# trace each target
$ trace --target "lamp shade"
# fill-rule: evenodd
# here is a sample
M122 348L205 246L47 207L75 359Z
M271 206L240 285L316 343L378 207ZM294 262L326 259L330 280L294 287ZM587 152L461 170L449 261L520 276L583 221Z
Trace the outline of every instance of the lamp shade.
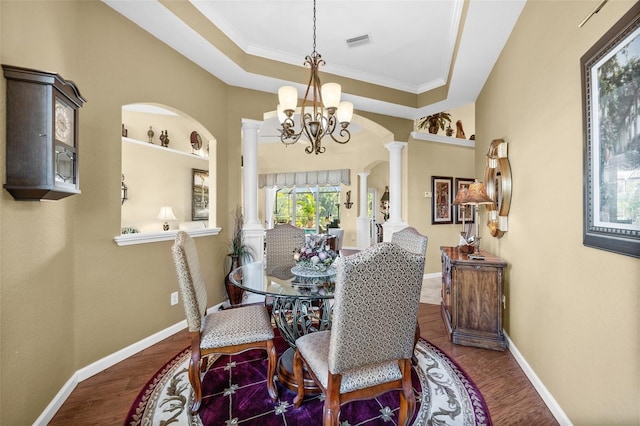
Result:
M458 191L455 199L452 204L457 205L464 204L464 199L465 201L468 197L468 188L464 187L461 187Z
M462 196L463 199L458 204L469 204L473 205L488 204L492 204L495 202L487 195L485 187L483 183L476 180L474 183L470 184L467 192L466 196Z
M344 101L340 103L337 112L337 118L339 123L350 123L353 115L353 103Z
M335 108L337 109L340 103L341 92L341 88L340 84L336 83L325 83L321 88L321 94L322 100L324 107L328 109Z
M298 97L296 88L292 86L284 86L279 88L278 93L279 102L282 107L283 111L295 111L297 104L297 97Z
M170 206L162 206L157 217L158 220L168 221L169 220L177 220Z
M281 104L278 104L277 107L277 115L279 123L284 123L284 122L287 117L287 116L284 111Z

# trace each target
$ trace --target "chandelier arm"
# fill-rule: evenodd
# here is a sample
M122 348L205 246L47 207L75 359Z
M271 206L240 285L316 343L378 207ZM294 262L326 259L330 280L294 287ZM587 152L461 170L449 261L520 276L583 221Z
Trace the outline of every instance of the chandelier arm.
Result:
M302 130L296 134L294 130L294 122L292 118L288 116L282 124L282 129L279 129L280 133L280 139L283 144L287 145L291 145L296 143L301 138Z
M346 128L342 128L339 133L339 135L342 139L343 140L338 139L335 137L333 132L329 133L329 136L337 143L341 144L345 144L349 142L351 136L349 130Z
M348 123L340 123L341 128L339 132L335 134L338 123L336 115L335 95L338 95L337 100L339 104L340 86L333 83L327 92L331 98L331 105L326 109L322 97L322 86L319 74L319 67L325 65L325 62L316 50L316 0L313 0L313 50L311 54L305 57L304 65L309 66L311 71L308 84L300 108L300 128L297 134L295 129L294 112L291 108L284 111L288 117L282 121L282 126L279 130L281 142L286 145L296 144L304 134L309 143L305 148L305 152L318 154L326 152L326 147L322 146L322 138L328 134L336 143L345 144L350 141L351 134L347 129ZM287 99L286 104L292 103ZM286 93L291 92L287 89ZM337 85L337 93L335 87Z

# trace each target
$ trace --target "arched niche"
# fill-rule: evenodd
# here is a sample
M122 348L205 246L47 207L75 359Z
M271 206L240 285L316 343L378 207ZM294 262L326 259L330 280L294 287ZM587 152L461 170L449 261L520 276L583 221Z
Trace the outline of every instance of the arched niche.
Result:
M136 103L122 106L122 170L123 182L126 187L126 199L121 204L121 221L122 235L115 238L118 245L173 239L177 230L184 229L193 235L217 233L215 213L216 186L214 169L215 165L216 139L208 129L187 114L169 106L150 103ZM163 230L164 220L159 219L160 209L165 206L170 206L176 219L168 219L169 231ZM202 178L208 174L206 181Z

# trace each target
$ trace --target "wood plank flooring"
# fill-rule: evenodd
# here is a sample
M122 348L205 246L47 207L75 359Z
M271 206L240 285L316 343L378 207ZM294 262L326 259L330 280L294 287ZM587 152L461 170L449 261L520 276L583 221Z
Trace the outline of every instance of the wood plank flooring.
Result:
M558 424L555 419L509 352L501 352L455 345L449 342L440 314L440 305L420 303L419 319L422 336L454 359L468 374L479 388L485 399L494 425L533 425L542 426ZM115 425L122 424L134 400L143 386L167 361L189 345L189 334L184 330L84 381L78 385L51 421L49 425Z

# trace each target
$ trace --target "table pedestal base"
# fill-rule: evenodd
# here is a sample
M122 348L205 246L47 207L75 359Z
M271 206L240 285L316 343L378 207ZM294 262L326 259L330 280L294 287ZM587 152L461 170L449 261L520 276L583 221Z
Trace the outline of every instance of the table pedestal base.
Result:
M293 358L296 351L292 348L288 348L279 358L277 369L278 380L286 386L290 390L297 393L298 388L293 369ZM322 392L320 388L315 383L305 368L303 368L303 378L305 394L318 394Z

